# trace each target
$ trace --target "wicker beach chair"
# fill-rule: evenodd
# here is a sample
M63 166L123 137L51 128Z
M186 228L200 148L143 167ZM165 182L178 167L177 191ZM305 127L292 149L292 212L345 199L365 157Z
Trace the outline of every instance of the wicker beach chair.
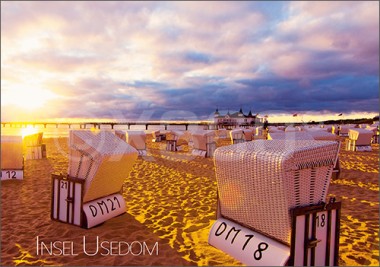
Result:
M283 130L286 132L293 132L300 131L300 129L296 127L292 126L288 126Z
M227 139L228 137L227 130L225 129L218 129L215 134L217 138L222 139Z
M331 177L333 167L337 159L340 143L329 141L299 140L293 142L285 140L259 140L255 141L217 148L214 155L219 204L218 214L221 216L288 245L290 244L291 224L290 209L305 206L325 201Z
M327 131L321 130L315 130L311 131L308 131L306 132L316 140L327 141L339 141L339 137L334 134L331 133Z
M197 155L205 157L213 157L214 152L216 148L215 137L215 132L211 130L207 130L205 131L197 131L193 132L191 137L193 146L192 153L193 155Z
M372 131L373 133L372 139L372 143L377 144L379 143L379 126L377 125L372 125L368 126L364 129Z
M269 132L268 135L268 140L314 140L314 138L307 132L296 131L293 131L289 132Z
M121 140L126 141L126 132L121 130L115 130L115 135L121 139Z
M244 139L247 143L247 141L252 141L253 139L253 130L251 129L243 129L243 135Z
M24 166L23 151L23 140L21 136L8 136L2 135L1 138L1 169L2 171L13 170L23 170ZM7 177L2 175L2 179Z
M138 152L140 156L146 156L147 152L146 151L146 133L143 131L127 131L126 134L126 142L136 149Z
M352 125L339 125L338 128L338 130L336 131L338 135L344 137L348 137L348 134L349 130L354 128L354 126Z
M32 159L39 159L46 158L46 145L42 143L43 137L43 132L39 132L37 133L28 135L23 138L23 143L24 147L26 150L26 157L25 157L27 160Z
M124 180L129 175L137 155L136 149L118 138L110 132L106 131L93 132L89 131L70 131L69 142L69 157L68 176L86 180L85 181L83 201L85 202L120 191Z
M230 131L230 135L231 143L234 144L245 142L244 138L244 134L242 129L234 129Z
M151 132L152 138L152 142L161 142L162 140L162 133L161 135L160 130L156 130Z
M90 228L125 212L126 208L124 199L121 193L123 182L129 175L138 154L136 149L109 131L100 131L96 132L88 131L70 131L69 138L69 159L68 176L58 175L52 174L52 194L51 217L52 219L80 226L86 228Z
M189 144L187 139L186 141L185 134L183 131L177 131L173 130L166 133L166 150L169 151L179 151L183 150L183 145Z
M24 146L35 146L42 145L43 132L38 132L38 133L27 135L23 138L23 142Z
M366 129L356 128L354 129L349 129L348 134L349 138L347 142L346 150L357 151L372 151L371 142L372 144L373 131L368 130Z

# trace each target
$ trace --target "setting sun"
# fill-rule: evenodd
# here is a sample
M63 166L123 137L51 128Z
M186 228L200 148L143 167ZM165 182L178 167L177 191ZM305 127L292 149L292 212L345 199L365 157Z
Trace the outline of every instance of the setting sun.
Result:
M57 97L57 95L48 90L29 86L27 85L20 86L9 88L6 90L2 91L2 105L9 105L16 106L23 109L29 110L33 110L41 107L48 101L52 99Z
M34 128L33 127L29 125L30 126L25 127L27 128L22 128L21 130L21 134L23 138L26 136L31 135L37 133L38 133L38 129Z

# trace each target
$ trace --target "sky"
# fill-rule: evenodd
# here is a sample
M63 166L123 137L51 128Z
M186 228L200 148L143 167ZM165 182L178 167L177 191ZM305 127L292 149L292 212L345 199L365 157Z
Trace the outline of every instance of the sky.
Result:
M371 118L379 114L379 1L336 2L330 1L287 1L199 2L181 1L177 2L87 1L79 2L51 1L1 1L1 121L37 121L62 119L143 120L211 120L217 107L221 113L238 111L241 107L245 114L250 112L271 118L289 120L294 113L304 120L338 119L341 112L345 118L364 117Z

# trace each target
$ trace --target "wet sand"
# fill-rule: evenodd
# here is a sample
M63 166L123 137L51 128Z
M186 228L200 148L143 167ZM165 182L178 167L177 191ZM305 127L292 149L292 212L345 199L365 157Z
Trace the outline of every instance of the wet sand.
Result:
M6 181L1 183L1 265L65 265L69 266L98 265L118 266L137 265L174 265L178 266L187 265L199 266L212 265L220 265L229 266L242 264L223 252L207 244L209 231L216 217L216 184L213 159L197 157L190 154L187 145L181 152L169 152L165 150L165 143L147 143L148 155L138 158L129 177L125 179L123 193L126 203L127 213L112 219L97 227L88 230L82 228L50 220L51 182L51 173L67 173L68 162L67 153L67 138L49 138L43 140L47 147L47 158L39 160L25 160L24 181ZM333 196L342 203L339 264L343 266L379 266L379 176L379 145L373 145L373 152L359 152L345 151L343 143L340 154L341 174L339 179L332 181L329 190L329 197ZM55 250L57 255L50 255L46 251L37 250L37 240L46 244L56 241L67 241L68 248L64 251ZM112 241L123 244L122 255L117 251L112 255L103 248L96 253L97 245L104 241L106 245ZM217 146L228 145L228 140L219 140ZM131 251L127 251L125 243L132 244Z

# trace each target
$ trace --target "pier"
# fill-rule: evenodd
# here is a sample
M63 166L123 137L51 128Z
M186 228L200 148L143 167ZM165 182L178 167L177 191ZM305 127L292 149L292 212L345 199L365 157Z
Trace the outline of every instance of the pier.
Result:
M79 129L90 129L92 128L99 129L103 126L110 126L113 130L115 125L123 125L128 127L129 130L132 125L141 125L145 126L145 130L149 130L149 126L164 126L165 130L167 130L169 126L184 126L186 131L190 125L202 126L208 130L212 129L216 129L216 125L212 122L173 122L167 121L165 122L1 122L2 127L6 127L8 124L12 129L12 127L17 128L26 128L32 126L33 128L39 125L43 125L44 129L52 125L58 128L66 125L69 130L74 125L79 125Z

